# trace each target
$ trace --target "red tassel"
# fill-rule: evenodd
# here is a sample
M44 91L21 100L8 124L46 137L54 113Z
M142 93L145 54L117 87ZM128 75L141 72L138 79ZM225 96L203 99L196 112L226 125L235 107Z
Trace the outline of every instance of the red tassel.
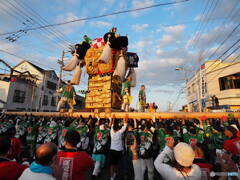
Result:
M204 121L208 119L207 116L201 116L200 119L202 121Z
M240 138L240 131L238 131L237 136L238 137Z
M228 118L227 116L223 116L222 115L221 120L225 122L226 120L227 122Z

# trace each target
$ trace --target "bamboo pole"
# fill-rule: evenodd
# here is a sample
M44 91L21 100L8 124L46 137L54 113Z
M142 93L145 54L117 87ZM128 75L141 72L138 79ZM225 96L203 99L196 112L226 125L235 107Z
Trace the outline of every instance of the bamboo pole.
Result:
M66 112L63 113L59 112L7 112L4 114L14 115L25 116L30 116L30 115L34 116L53 117L72 117L77 118L81 116L85 118L88 118L91 114L92 118L97 116L101 118L107 118L111 117L120 118L124 118L127 116L131 119L150 119L154 117L158 119L191 119L195 118L197 119L201 119L201 117L214 118L221 118L230 114L232 114L235 118L240 119L240 113L233 113L219 112L215 113L205 112L204 113L198 112L185 112L165 113L152 113L144 112L146 113L138 112L113 112L107 113L103 112L99 113L87 112L72 112L74 113Z

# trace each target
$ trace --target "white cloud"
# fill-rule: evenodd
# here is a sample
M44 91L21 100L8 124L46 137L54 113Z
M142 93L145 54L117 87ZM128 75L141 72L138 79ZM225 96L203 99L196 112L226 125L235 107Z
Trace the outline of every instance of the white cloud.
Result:
M177 83L180 79L181 81L181 73L180 75L175 72L175 68L183 64L184 60L184 59L176 57L170 58L156 58L156 57L152 59L147 59L143 61L140 61L139 66L140 67L136 70L138 78L138 82L141 84L146 84L150 86L160 86L167 85L170 83Z
M158 89L154 89L153 91L158 93L162 93L170 95L170 94L174 93L174 90L172 89L162 89L156 88Z
M59 26L59 30L63 33L66 34L70 34L78 30L78 28L82 27L85 23L85 21L79 21L77 22L71 23L61 26ZM59 22L64 22L74 20L81 18L82 17L79 17L72 12L66 12L68 13L58 15L56 18L56 21Z
M169 26L164 28L164 31L167 33L169 33L175 36L180 36L178 35L182 34L185 29L185 25L177 25L173 26Z
M168 85L173 84L177 86L181 84L183 82L184 78L184 73L176 71L175 70L176 67L188 65L190 68L190 65L196 66L197 62L196 61L198 54L190 51L184 48L178 48L171 50L155 49L156 53L156 55L150 54L152 55L151 57L149 53L147 57L140 56L139 68L135 71L137 71L138 83L142 84L146 84L149 86L164 86Z
M61 0L66 4L75 4L79 2L79 0Z
M223 26L218 26L209 31L205 33L201 33L199 32L194 36L190 39L188 41L186 45L187 48L192 47L194 47L200 49L204 48L202 49L210 48L222 42L233 29L236 26L233 24L226 24ZM226 42L230 42L233 40L234 40L240 36L239 33L234 33L233 36Z
M233 15L235 11L238 11L238 9L234 9L238 7L238 5L239 1L237 0L230 0L232 1L226 0L222 0L218 2L217 1L217 5L214 11L210 14L211 16L210 18L212 19L216 18L220 18L224 16L226 16L226 17L230 15ZM206 14L202 15L204 14L199 14L193 19L196 21L204 21L202 20L206 21L206 19L209 19L209 16L207 18Z
M159 46L157 47L162 48L163 48L169 45L175 41L174 36L166 34L164 35L163 35L161 39L159 41Z
M159 49L157 49L156 52L157 55L160 56L163 54L163 50Z
M137 50L137 52L141 52L147 48L145 47L148 47L152 45L152 41L148 40L141 40L139 41L138 41L134 43L129 45L129 48L132 48Z
M136 25L132 25L131 29L134 31L139 32L141 32L145 29L149 27L149 24L134 24Z
M161 48L166 48L164 47L168 46L172 44L176 44L175 45L179 43L180 41L180 39L186 27L184 26L186 25L174 25L176 26L161 27L156 31L163 31L164 33L160 40L158 42L158 46L156 47Z
M132 3L132 9L136 9L144 7L150 6L154 4L154 0L133 0ZM135 12L131 13L133 16L137 16L141 13L139 12ZM148 10L143 10L146 11ZM143 12L142 10L141 12Z
M89 23L91 24L91 26L99 28L103 27L107 27L108 28L112 26L112 24L108 22L102 21L97 21Z
M114 0L103 0L104 2L110 5L111 5L116 1Z
M107 12L107 10L108 12L110 8L111 10L111 8L115 2L115 0L103 0L102 4L101 2L102 7L100 9L99 14L101 15Z

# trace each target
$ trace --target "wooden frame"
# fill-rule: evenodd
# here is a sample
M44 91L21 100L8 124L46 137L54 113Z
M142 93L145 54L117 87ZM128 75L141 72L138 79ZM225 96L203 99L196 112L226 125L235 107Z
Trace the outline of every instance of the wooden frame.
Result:
M35 116L56 117L73 117L77 118L81 116L85 118L87 118L91 115L92 117L96 117L96 115L101 118L107 118L111 117L120 118L124 118L127 116L132 119L152 119L154 116L159 119L193 119L193 118L201 120L203 117L210 118L220 118L227 117L231 114L232 115L240 121L240 113L229 113L223 112L213 113L207 112L209 113L203 112L205 113L195 112L190 113L192 112L185 113L187 112L164 113L151 113L145 112L147 113L137 112L111 112L107 113L103 112L102 113L84 112L72 112L74 113L66 112L63 113L59 112L5 112L5 114L11 115L15 115L24 116L24 115L31 116L29 115Z

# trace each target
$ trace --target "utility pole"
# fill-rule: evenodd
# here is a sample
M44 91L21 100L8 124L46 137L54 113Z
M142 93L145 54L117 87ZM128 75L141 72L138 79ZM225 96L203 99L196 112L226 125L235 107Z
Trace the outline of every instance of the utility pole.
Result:
M167 112L172 112L172 104L169 100L168 102L168 105Z
M60 89L61 85L62 73L62 68L64 64L64 60L65 52L63 49L62 54L61 60L58 60L58 64L60 64L60 72L58 81L57 86L57 90ZM59 100L59 96L57 96L57 98L56 105L57 105Z

